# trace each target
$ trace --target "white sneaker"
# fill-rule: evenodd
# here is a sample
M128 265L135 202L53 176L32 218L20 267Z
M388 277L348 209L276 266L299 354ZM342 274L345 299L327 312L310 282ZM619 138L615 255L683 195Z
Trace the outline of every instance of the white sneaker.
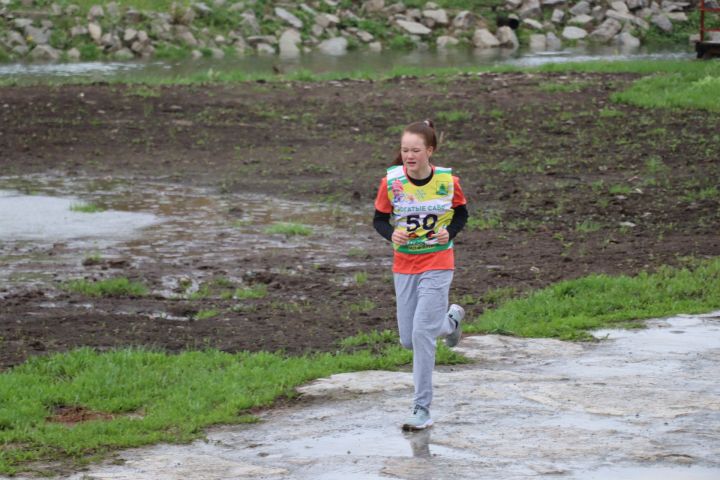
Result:
M451 320L455 322L455 327L454 331L445 338L445 342L448 347L455 347L459 343L461 336L462 332L462 328L461 323L464 317L465 313L464 309L460 305L452 304L448 311L448 316Z

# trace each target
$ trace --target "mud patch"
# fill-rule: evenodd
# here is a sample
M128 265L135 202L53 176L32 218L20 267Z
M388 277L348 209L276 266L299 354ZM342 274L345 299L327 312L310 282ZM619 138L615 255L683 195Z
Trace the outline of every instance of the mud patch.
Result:
M58 405L53 408L53 413L46 420L53 423L60 423L69 426L73 426L79 423L97 420L113 420L115 415L108 413L90 410L82 406Z

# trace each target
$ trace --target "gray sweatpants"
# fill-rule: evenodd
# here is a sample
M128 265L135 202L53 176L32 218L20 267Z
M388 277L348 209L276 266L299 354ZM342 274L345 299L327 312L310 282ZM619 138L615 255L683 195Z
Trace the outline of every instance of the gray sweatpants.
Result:
M447 315L449 289L453 276L453 270L432 270L417 274L404 274L394 273L394 282L396 295L398 327L401 344L406 348L413 350L413 377L415 389L414 403L428 409L432 400L432 374L434 369L437 337L449 335L454 329L454 325Z

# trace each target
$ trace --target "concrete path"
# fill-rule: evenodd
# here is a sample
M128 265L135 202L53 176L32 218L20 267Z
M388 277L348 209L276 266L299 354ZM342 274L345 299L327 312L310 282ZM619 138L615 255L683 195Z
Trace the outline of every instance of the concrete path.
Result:
M403 434L398 426L409 411L413 387L408 372L364 372L334 376L303 387L305 402L264 413L260 424L211 429L206 440L187 445L164 445L121 452L115 461L94 466L70 479L195 480L245 479L494 479L547 479L602 480L607 479L720 480L720 311L710 315L684 316L652 321L646 330L597 332L607 340L594 344L577 344L545 339L529 340L489 335L464 338L460 350L477 361L470 366L438 368L435 377L435 399L432 412L436 425L426 432Z

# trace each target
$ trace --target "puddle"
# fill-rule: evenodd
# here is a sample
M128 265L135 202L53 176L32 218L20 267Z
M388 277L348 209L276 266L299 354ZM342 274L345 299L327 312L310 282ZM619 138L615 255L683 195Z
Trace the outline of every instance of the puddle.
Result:
M121 275L124 267L160 272L161 279L154 294L169 298L178 296L177 284L183 279L195 290L204 279L217 275L227 275L226 268L242 272L247 260L261 255L272 264L283 265L280 273L287 275L318 264L331 264L343 269L358 269L367 264L359 254L374 246L360 235L345 235L339 240L335 233L339 228L348 231L367 228L372 212L361 212L335 205L314 204L249 194L221 195L212 189L118 178L90 178L70 179L33 175L21 177L0 177L0 261L5 266L0 273L0 282L8 289L55 283L60 279L95 274L102 276ZM310 235L291 235L267 233L268 226L285 222L308 225ZM102 205L106 211L88 213L70 210L76 204ZM92 256L100 259L88 261Z
M574 478L585 480L616 480L620 479L625 480L717 480L720 476L720 471L717 469L711 469L693 466L681 467L611 467L599 469L595 471L587 472Z
M72 210L75 206L83 204L78 199L37 195L27 195L17 192L0 190L0 241L33 241L41 243L86 239L102 239L115 242L130 238L137 234L139 230L158 223L160 219L155 215L137 212L111 211L101 211L93 213L86 213Z

